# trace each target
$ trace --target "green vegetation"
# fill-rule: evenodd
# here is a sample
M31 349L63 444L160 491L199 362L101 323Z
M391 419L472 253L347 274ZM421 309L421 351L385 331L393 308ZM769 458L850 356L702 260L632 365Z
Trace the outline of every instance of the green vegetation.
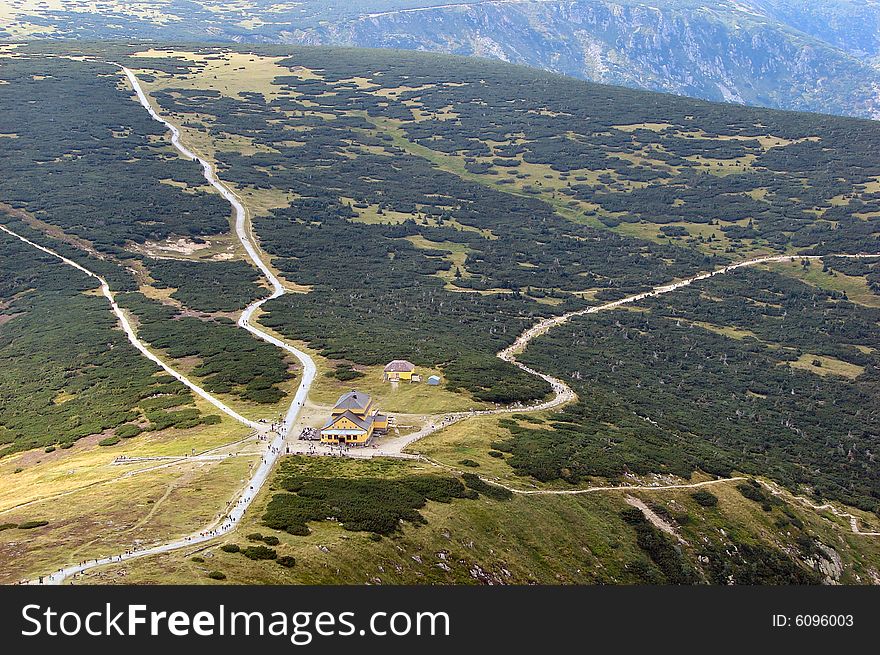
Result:
M260 276L256 269L244 262L227 262L159 260L149 262L150 275L156 281L154 285L159 288L173 288L172 297L192 309L209 312L240 310L262 295L259 284Z
M562 478L574 482L585 476L617 477L628 471L640 474L669 472L686 478L697 469L725 477L736 470L769 476L788 486L810 485L817 497L835 499L871 511L878 509L880 466L871 453L880 413L877 368L879 310L850 303L840 295L765 271L745 271L712 279L680 292L641 303L648 311L605 312L574 321L537 339L520 358L529 365L570 381L583 400L569 407L552 422L553 431L510 423L511 437L493 445L510 453L509 465L540 480ZM788 365L807 352L829 356L865 369L858 377L814 374ZM706 322L730 326L753 335L740 338L702 327Z
M512 492L505 488L495 484L487 483L478 476L472 473L462 473L462 479L468 488L484 496L497 500L508 500L514 496Z
M387 536L346 530L336 520L311 521L311 533L303 537L279 532L278 560L289 555L297 560L293 569L218 551L210 566L224 571L232 583L303 584L628 584L666 581L663 571L638 542L638 531L620 515L628 506L621 492L573 495L515 495L508 501L429 503L419 510L426 523L401 523L399 529ZM794 583L816 581L861 584L869 583L880 553L878 542L851 534L845 520L832 520L795 502L786 509L802 523L778 527L778 518L788 515L778 506L769 514L739 493L734 482L714 485L711 492L719 499L716 507L707 511L691 498L692 490L645 490L637 495L657 514L682 518L683 523L669 521L685 543L671 536L655 549L673 576L693 571L695 583ZM367 477L394 480L437 470L420 462L355 461L345 458L301 458L292 458L287 472L345 481ZM125 563L125 583L192 582L204 576L204 567L195 566L182 551ZM245 516L241 534L265 530L261 518L279 490L265 489L255 500L255 511ZM734 580L721 577L735 573Z
M130 424L125 424L116 429L115 434L118 437L123 439L132 438L139 435L143 431L141 427L136 425Z
M371 532L386 535L398 530L402 521L418 524L426 522L419 511L430 500L449 503L452 499L470 497L464 486L457 478L434 475L415 475L392 479L370 477L350 479L316 477L299 474L296 469L304 464L302 456L283 460L274 484L289 493L276 493L268 504L262 520L264 526L298 535L309 534L307 522L322 521L332 515L346 530Z
M12 316L0 326L0 397L11 399L0 404L0 453L6 454L46 445L66 448L82 437L103 432L149 417L169 428L180 423L165 409L190 406L194 399L188 389L169 376L156 376L157 368L134 349L120 330L105 298L94 294L97 283L77 270L5 234L0 234L3 256L0 262L0 315ZM13 222L13 230L41 240L25 223ZM189 423L208 420L193 407L189 411ZM135 436L133 424L115 436Z
M273 549L263 545L256 545L252 546L248 546L240 551L246 557L253 560L273 560L277 558L277 552Z
M700 490L690 495L700 506L707 508L715 507L718 503L718 498L710 492L704 490Z
M782 552L761 544L757 545L735 542L732 547L709 546L700 553L707 561L707 567L710 583L717 584L760 585L797 585L820 584L822 579L816 571L806 570Z
M222 317L204 319L180 315L176 309L149 299L139 293L125 293L118 297L119 304L133 313L139 321L138 333L140 337L154 347L162 350L174 359L197 358L199 362L190 372L199 379L205 389L213 393L228 393L256 403L273 404L281 400L286 394L276 386L292 377L283 355L277 348L258 339L235 325L234 321Z
M816 253L878 251L880 129L870 122L745 109L583 84L537 72L458 59L445 68L419 55L297 49L263 70L259 88L198 88L213 65L197 58L127 58L121 44L112 53L138 69L151 68L152 96L217 163L219 174L245 197L259 198L250 227L293 292L268 303L260 320L288 338L302 340L336 365L318 384L379 383L374 367L401 356L439 374L462 402L527 403L551 392L546 382L494 357L538 319L618 298L759 252ZM795 274L743 270L619 311L582 316L539 337L519 358L570 383L581 399L559 412L497 420L449 460L506 480L520 474L554 486L654 475L759 475L873 512L878 510L880 467L874 455L878 418L877 264L827 257L821 274L804 263ZM808 515L752 483L644 501L682 537L669 536L617 497L525 498L470 473L454 478L409 462L320 462L286 457L256 517L278 534L218 548L216 567L233 578L242 570L283 581L422 577L424 581L743 582L816 581L831 544L858 567L847 580L869 580L874 546L851 547ZM145 341L213 392L267 406L282 401L296 366L275 348L253 338L227 317L262 293L258 272L242 261L156 259L143 255L153 243L183 237L194 243L228 232L228 204L202 187L198 167L176 156L162 140L163 130L119 87L119 71L98 63L0 58L0 101L14 109L0 120L0 134L17 133L1 166L0 199L14 208L2 221L105 275ZM141 433L219 423L219 416L200 414L189 392L132 350L91 279L5 235L0 242L0 454L38 447L59 460L79 437L101 434L99 444L127 448ZM340 555L337 567L318 556L325 537ZM141 505L161 507L162 497L149 497Z
M0 84L0 104L9 109L0 118L0 133L18 134L17 138L4 140L0 176L0 198L6 203L33 213L36 217L88 241L102 251L128 257L123 247L130 242L158 241L174 235L194 237L224 233L228 230L228 204L216 194L203 192L185 193L159 180L171 179L195 188L201 184L199 168L184 160L171 155L169 145L153 142L165 129L129 98L129 91L119 86L119 69L108 64L39 58L2 59L0 78L9 84Z
M49 521L45 520L30 520L18 524L18 529L23 530L28 530L36 528L43 527L49 524Z
M653 583L680 584L695 584L699 579L696 573L672 539L650 523L639 509L632 507L622 511L621 516L626 523L632 526L636 533L638 546L647 554L660 574L659 578L650 568L637 561L634 565L639 571L643 571L647 582Z
M327 372L326 375L340 381L349 381L365 377L366 374L353 368L350 364L339 364L332 370Z

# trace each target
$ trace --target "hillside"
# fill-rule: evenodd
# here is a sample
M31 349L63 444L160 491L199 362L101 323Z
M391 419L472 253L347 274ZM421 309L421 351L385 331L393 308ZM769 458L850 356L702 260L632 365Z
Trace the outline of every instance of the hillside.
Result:
M314 0L293 3L258 0L231 4L202 0L192 2L179 0L100 3L70 0L35 5L21 0L0 2L0 16L5 19L0 35L15 39L52 38L95 40L123 39L335 45L422 50L477 56L523 64L593 81L675 93L710 100L875 118L880 117L880 4L874 1L838 0L816 3L790 0L744 0L706 3L693 0L485 0L454 2L423 0L362 0L342 3Z
M249 321L308 354L319 372L271 479L235 531L204 544L235 582L366 582L364 570L384 581L682 583L872 582L880 579L877 546L880 468L874 454L880 416L880 264L871 256L880 253L880 126L873 121L733 106L585 82L508 64L434 54L279 46L129 46L43 42L0 50L0 134L5 156L0 163L0 272L0 398L0 513L8 582L81 559L187 535L227 512L268 452L259 419L273 421L290 407L304 361L241 328L240 310L267 294L268 276L244 250L256 248L285 291L261 303ZM370 390L380 407L400 416L400 431L376 441L380 456L421 428L426 436L405 449L428 459L305 457L299 430L322 424L336 395L353 387ZM240 421L144 359L121 334L96 281L32 245L39 244L102 276L143 343L171 369L251 421ZM181 140L208 163L247 211L242 231L195 161L180 156L132 92L131 82L111 60L130 68L152 109L180 128ZM207 573L182 550L121 564L88 574L103 580L203 579ZM247 547L247 534L259 531L299 563L289 569L218 549L225 541ZM397 357L442 376L442 387L382 383L382 364ZM569 320L537 334L515 357L548 380L498 355L533 325L572 312ZM555 406L554 379L574 390L577 399ZM759 256L777 257L772 263L730 268ZM360 490L351 507L341 501L352 486ZM540 524L554 540L534 538Z

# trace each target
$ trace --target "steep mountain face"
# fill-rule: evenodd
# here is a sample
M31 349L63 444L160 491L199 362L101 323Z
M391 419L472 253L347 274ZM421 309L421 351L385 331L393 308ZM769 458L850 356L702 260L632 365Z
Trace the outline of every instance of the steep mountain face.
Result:
M440 51L494 58L534 66L590 80L682 94L701 98L794 109L880 118L880 70L870 62L880 51L880 8L874 3L826 3L814 11L790 1L757 0L747 3L727 3L711 7L685 2L633 3L604 0L578 0L562 2L479 3L453 5L422 10L401 10L278 34L282 39L300 43L328 43ZM857 4L873 19L865 22L855 10Z
M22 0L0 0L0 37L105 39L115 38L344 45L434 51L501 59L590 80L711 99L772 107L880 118L880 3L876 0L727 0L719 3L693 0L476 0L469 2L418 0L354 0L342 3L325 0L246 0L232 4L203 0L137 0L104 6L81 0L63 0L39 6Z

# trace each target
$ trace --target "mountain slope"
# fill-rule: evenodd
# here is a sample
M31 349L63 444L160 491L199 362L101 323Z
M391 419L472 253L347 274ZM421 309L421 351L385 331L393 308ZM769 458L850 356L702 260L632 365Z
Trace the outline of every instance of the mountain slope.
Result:
M873 0L834 0L817 4L791 0L746 0L711 3L688 0L500 0L459 3L425 0L363 0L341 4L318 0L294 3L263 0L226 5L205 0L124 2L99 6L78 0L65 0L37 7L20 0L0 2L1 34L18 39L38 37L93 39L126 38L177 39L208 41L319 44L426 50L493 58L533 66L589 80L744 104L880 118L880 4Z

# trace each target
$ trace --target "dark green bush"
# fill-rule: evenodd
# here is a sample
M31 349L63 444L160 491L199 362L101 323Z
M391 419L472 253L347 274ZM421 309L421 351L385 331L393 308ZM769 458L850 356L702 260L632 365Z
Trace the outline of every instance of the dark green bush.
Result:
M470 467L479 467L480 465L479 463L473 460L469 459L463 459L458 462L458 463L463 466Z
M239 545L235 544L224 544L219 548L223 551L229 553L238 553L241 549Z
M24 530L37 528L45 526L49 524L49 521L45 520L31 520L19 524L18 529Z
M278 486L291 492L273 495L262 518L264 526L294 534L308 534L307 521L323 521L329 516L335 517L348 530L389 534L398 529L401 521L419 524L424 522L424 518L417 510L424 506L427 500L449 502L454 498L465 498L468 493L461 481L453 477L434 475L414 475L398 479L381 479L377 478L347 479L323 478L294 475L287 477L279 475Z
M247 558L254 560L265 560L276 559L277 555L275 549L260 545L249 546L241 551Z
M765 512L770 512L773 506L783 504L776 496L766 494L759 483L755 480L751 480L746 483L740 483L736 487L744 497L760 504Z
M99 441L98 444L100 446L112 446L117 444L122 440L116 436L110 436Z
M226 576L223 572L217 571L212 571L207 574L207 577L216 580L225 580Z
M620 511L621 518L635 529L637 538L637 544L650 558L663 574L668 584L694 584L699 582L699 577L683 555L680 549L670 537L652 525L638 508L630 507Z
M137 436L142 432L142 428L136 425L132 424L125 424L116 429L115 434L116 436L124 439L131 438Z
M472 473L463 473L462 478L466 486L476 492L483 495L496 500L509 500L514 495L511 491L505 488L486 482L476 475Z
M293 556L285 555L287 556L282 556L277 558L276 562L280 565L287 568L291 568L295 565L296 561Z
M718 498L713 494L704 490L699 490L691 494L691 496L695 502L704 507L709 508L717 506L718 502Z

